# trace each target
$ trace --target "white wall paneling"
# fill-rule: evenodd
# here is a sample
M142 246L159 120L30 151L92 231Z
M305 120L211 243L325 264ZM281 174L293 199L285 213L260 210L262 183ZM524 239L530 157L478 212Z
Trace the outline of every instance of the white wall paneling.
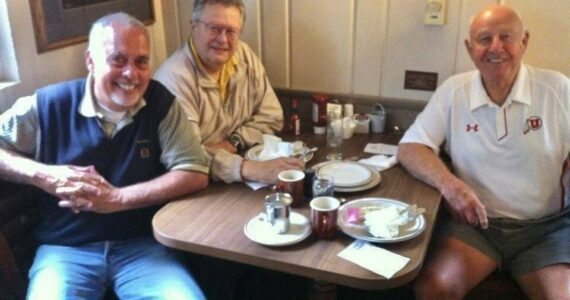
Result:
M517 8L522 17L526 27L530 34L529 45L523 62L537 66L556 70L570 76L570 0L544 0L540 1L530 0L504 0L505 3Z
M261 46L266 70L273 85L277 87L290 87L290 49L290 32L289 23L290 15L289 10L290 0L270 0L268 1L263 1L261 10L262 42Z
M352 88L350 92L355 94L372 95L379 96L380 92L381 75L383 51L385 44L387 29L387 8L388 0L358 0L356 3L354 53L352 74Z
M499 2L509 4L519 10L530 33L530 43L524 62L539 67L550 68L570 76L570 0L447 0L446 22L445 26L429 26L422 24L427 0L246 0L247 19L242 37L262 58L272 83L276 87L336 93L350 93L394 99L428 100L432 92L403 89L405 69L439 73L439 83L454 74L474 69L462 42L467 35L469 18L486 4ZM5 2L10 23L20 80L18 84L0 90L0 111L6 109L20 96L31 94L39 87L55 82L85 76L86 72L83 54L86 44L78 44L37 55L28 0L0 0ZM153 0L157 22L149 27L153 41L152 58L156 67L186 40L190 32L190 23L193 0Z
M442 26L424 25L423 21L427 1L409 0L393 0L389 2L388 15L388 31L384 58L382 65L382 73L381 96L389 98L399 98L428 100L432 92L404 89L405 70L438 73L438 84L454 73L454 66L457 52L456 42L459 29L459 21L460 1L447 1L446 24Z
M352 73L353 41L354 0L326 0L326 6L322 0L290 0L291 4L290 10L291 14L291 87L304 90L325 91L336 93L346 93L350 91L350 86Z

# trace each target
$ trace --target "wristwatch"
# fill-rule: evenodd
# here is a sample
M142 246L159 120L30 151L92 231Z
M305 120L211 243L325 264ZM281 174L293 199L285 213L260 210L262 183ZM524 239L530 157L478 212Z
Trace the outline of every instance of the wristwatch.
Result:
M241 152L243 148L242 144L241 139L237 134L232 134L229 138L230 143L236 148L237 152Z

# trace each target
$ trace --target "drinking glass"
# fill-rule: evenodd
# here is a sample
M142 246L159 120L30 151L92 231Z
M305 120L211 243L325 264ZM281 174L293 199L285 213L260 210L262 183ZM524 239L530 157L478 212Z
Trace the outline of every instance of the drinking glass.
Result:
M331 110L327 115L327 120L328 124L327 129L327 148L328 152L326 158L329 160L342 160L342 152L343 130L343 119L341 110Z
M314 198L324 196L328 196L332 197L334 193L334 181L332 175L328 174L316 174L314 177L312 188L313 193L312 197Z

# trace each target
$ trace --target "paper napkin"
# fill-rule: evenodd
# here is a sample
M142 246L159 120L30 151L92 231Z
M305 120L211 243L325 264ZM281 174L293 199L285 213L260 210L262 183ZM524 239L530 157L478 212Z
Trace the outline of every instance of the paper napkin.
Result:
M374 246L367 242L360 240L355 240L355 241L338 254L338 256L354 263L360 266L389 279L409 262L409 258L399 255L379 247Z
M396 155L398 150L398 146L397 145L393 145L381 143L368 143L365 148L364 152L375 154L393 155L395 156Z
M379 154L381 155L375 155L371 157L359 160L359 162L370 166L375 168L378 171L383 171L388 169L392 167L398 163L397 157L394 155L395 156L390 156Z
M245 184L255 191L256 190L263 188L270 185L270 184L258 182L250 181L246 181Z

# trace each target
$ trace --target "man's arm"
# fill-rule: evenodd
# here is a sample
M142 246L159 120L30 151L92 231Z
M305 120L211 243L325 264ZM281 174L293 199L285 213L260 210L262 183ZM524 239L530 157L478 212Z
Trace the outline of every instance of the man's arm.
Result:
M100 180L91 187L89 192L86 188L91 184L84 183L80 186L76 185L76 189L68 189L61 195L66 199L71 199L68 201L59 202L61 206L83 211L91 211L99 213L109 213L140 208L153 205L161 204L176 198L204 189L208 183L208 175L203 173L190 171L178 170L173 170L151 180L119 188L113 186L105 180ZM81 198L80 204L76 201Z
M252 145L261 141L263 134L273 134L281 130L284 122L283 111L278 99L270 84L264 69L263 69L260 62L258 68L262 68L256 71L262 72L261 79L259 79L257 94L248 96L257 98L250 100L260 104L258 108L249 119L235 130L235 132L244 141L246 145Z
M10 151L6 150L0 148L0 178L10 181L25 184L32 185L39 188L64 200L66 197L65 189L81 189L84 193L95 194L99 192L94 185L98 182L105 180L101 176L92 172L93 168L90 166L85 167L69 165L47 165L25 157Z
M484 206L479 199L476 194L467 184L451 173L440 158L428 147L422 144L416 143L400 143L398 153L398 159L402 164L412 175L438 189L445 199L454 218L457 220L474 226L479 225L483 228L487 228L488 222L486 211Z

